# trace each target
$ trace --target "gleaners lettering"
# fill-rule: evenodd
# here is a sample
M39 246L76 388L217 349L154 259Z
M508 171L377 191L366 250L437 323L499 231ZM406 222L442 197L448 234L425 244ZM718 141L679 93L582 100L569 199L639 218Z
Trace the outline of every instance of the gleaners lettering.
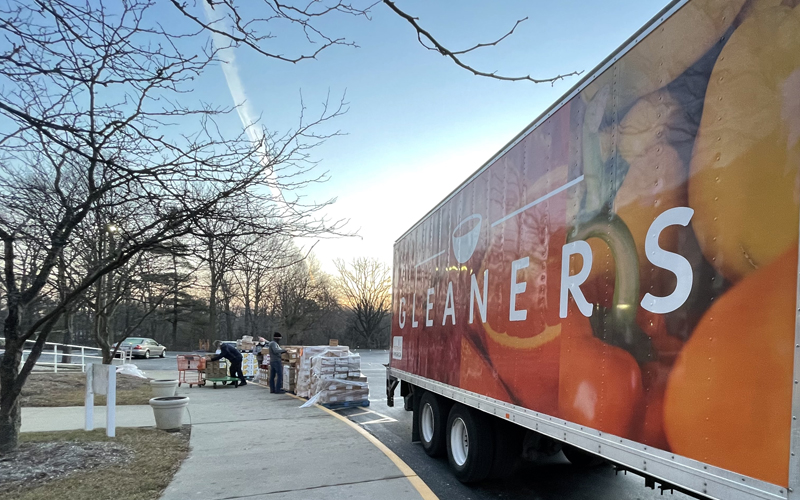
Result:
M672 272L678 278L675 290L669 295L661 297L646 293L640 304L647 311L658 314L665 314L675 310L685 303L690 294L693 280L693 273L690 263L683 256L660 248L658 244L659 236L664 229L673 225L687 226L695 212L689 207L677 207L668 210L659 215L651 225L646 235L645 250L647 259L654 265ZM581 313L587 317L591 316L593 308L584 296L580 288L589 276L592 265L591 247L586 241L577 240L566 244L562 248L562 259L560 293L559 316L564 319L567 315L569 294L571 294ZM526 321L528 311L516 308L517 297L526 291L527 283L519 280L518 272L529 266L529 257L525 257L512 262L509 280L509 321ZM470 275L469 317L468 321L471 325L475 319L475 305L482 322L486 323L489 271L484 271L481 285L474 274ZM441 325L446 325L449 319L452 325L456 324L455 304L452 283L449 281ZM434 326L434 318L430 317L434 306L433 297L436 289L430 287L427 291L425 311L425 327ZM569 264L571 255L581 255L583 264L578 274L570 275ZM398 323L401 330L406 325L406 300L403 296L400 300L400 307ZM412 328L418 328L419 324L415 316L416 310L416 294L412 296Z

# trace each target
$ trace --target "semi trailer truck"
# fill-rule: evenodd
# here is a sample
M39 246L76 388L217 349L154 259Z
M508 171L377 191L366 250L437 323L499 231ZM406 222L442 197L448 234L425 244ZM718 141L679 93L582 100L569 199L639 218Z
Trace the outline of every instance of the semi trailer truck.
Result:
M509 474L519 461L562 452L577 467L604 461L645 477L645 484L715 499L800 499L800 334L798 330L798 229L800 221L800 8L798 0L675 0L396 240L394 248L391 354L387 372L387 397L392 406L397 387L406 410L413 411L412 438L431 456L446 455L454 475L465 483Z

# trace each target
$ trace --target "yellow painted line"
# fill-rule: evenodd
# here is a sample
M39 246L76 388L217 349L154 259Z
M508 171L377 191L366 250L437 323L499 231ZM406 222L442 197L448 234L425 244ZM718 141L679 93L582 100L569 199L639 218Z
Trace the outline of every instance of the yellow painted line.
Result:
M363 436L388 457L398 468L404 476L408 479L424 500L438 500L437 496L417 474L399 457L385 445L367 431L357 424L333 411L320 405L314 405L318 408L340 420L355 430ZM306 401L304 398L288 393L285 394L300 400Z

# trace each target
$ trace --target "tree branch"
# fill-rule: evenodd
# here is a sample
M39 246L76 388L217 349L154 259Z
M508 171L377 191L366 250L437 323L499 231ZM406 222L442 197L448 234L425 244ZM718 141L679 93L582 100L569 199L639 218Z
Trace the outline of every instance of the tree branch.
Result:
M384 4L406 21L415 29L420 44L427 49L435 51L450 59L458 66L476 75L506 81L529 81L535 83L552 83L573 76L580 75L583 71L575 71L546 78L534 78L529 75L521 76L508 76L500 75L495 72L487 72L476 69L462 61L459 56L464 55L479 49L496 45L512 34L520 23L524 22L527 18L519 20L515 23L511 30L499 38L491 42L477 44L470 48L457 51L452 51L439 42L431 33L420 26L417 18L410 15L399 8L393 0L383 0ZM429 44L424 41L428 40Z

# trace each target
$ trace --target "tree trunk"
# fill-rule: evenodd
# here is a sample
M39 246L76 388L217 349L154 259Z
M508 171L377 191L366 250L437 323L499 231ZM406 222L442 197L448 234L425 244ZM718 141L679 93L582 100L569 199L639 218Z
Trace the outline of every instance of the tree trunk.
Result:
M68 346L73 343L72 334L72 313L71 308L67 308L64 313L64 330L62 342L66 344L63 348L64 354L61 361L63 363L71 363L71 347ZM64 257L64 250L59 251L58 262L58 270L57 277L58 281L59 297L60 301L64 302L66 298L67 283L66 276L66 263Z
M233 331L233 320L230 306L231 298L230 291L227 283L223 278L222 284L222 288L224 304L223 303L224 309L226 329L226 336L227 340L235 340L235 334Z
M14 398L7 409L4 405L0 405L0 456L15 450L18 445L18 440L21 427L21 412L16 398Z
M63 349L62 363L71 363L71 356L72 348L68 345L73 343L73 315L71 310L67 309L64 314L64 330L62 343L66 344Z
M59 319L58 314L43 325L39 331L39 335L30 352L25 364L30 366L20 368L20 363L22 356L22 349L18 334L19 320L19 310L18 303L13 298L8 299L9 309L4 325L4 334L6 341L6 351L0 359L0 456L17 449L21 422L21 412L18 401L21 389L34 364L39 358L53 326Z
M209 300L209 323L208 338L213 340L217 338L217 312L216 289L217 286L214 278L212 275Z
M177 349L178 323L178 312L179 302L178 285L179 283L178 278L177 259L174 253L172 256L174 277L173 296L173 309L171 331L172 345L171 349Z
M217 264L214 251L213 242L209 242L208 247L209 253L208 258L210 274L209 301L209 315L208 338L212 340L217 339L217 292L219 285L219 276L216 268Z
M16 345L7 343L5 352L0 358L0 456L17 448L21 422L21 417L18 404L18 396L13 394L13 386L17 379L19 363L21 359L21 353Z

